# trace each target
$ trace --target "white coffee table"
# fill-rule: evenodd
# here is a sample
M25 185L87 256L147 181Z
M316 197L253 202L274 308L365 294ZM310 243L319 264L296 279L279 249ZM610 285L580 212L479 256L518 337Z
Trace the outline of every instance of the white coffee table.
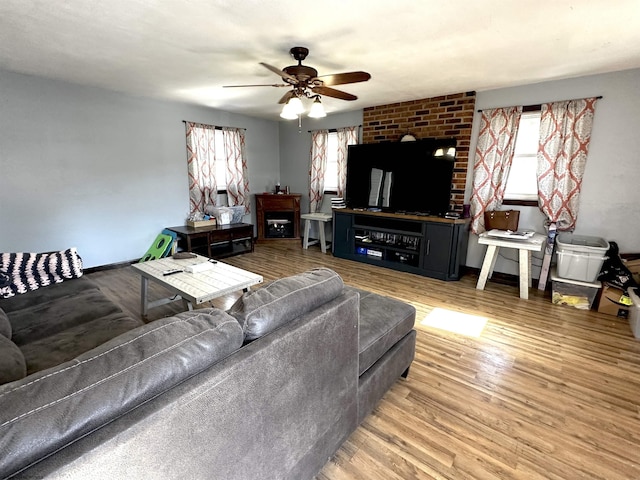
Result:
M194 306L235 291L240 290L246 291L252 286L263 282L263 276L217 261L212 264L209 270L196 273L189 273L185 271L171 275L163 275L164 271L174 269L184 270L186 267L210 261L207 257L198 255L194 258L184 259L176 259L169 257L135 264L131 265L141 276L141 307L142 315L146 317L149 309L175 301L182 300L186 309L192 310ZM164 298L149 302L148 297L148 284L149 280L159 284L177 296L170 298Z

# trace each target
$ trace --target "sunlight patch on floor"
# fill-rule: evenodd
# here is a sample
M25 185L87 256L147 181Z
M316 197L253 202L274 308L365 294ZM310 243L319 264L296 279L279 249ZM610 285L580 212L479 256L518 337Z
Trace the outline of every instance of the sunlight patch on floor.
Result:
M478 338L481 334L488 320L486 317L478 316L449 310L441 308L435 308L421 321L421 325L448 331L450 332Z

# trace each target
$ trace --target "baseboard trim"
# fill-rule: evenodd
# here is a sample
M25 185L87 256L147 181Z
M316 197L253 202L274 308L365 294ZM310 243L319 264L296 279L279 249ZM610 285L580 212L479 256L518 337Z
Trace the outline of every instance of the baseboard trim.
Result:
M115 269L126 267L132 265L130 264L138 263L138 258L133 260L104 265L83 269L83 274L88 274L103 271Z
M510 274L499 272L494 271L492 275L491 280L497 283L512 286L519 286L519 275ZM480 273L480 268L471 267L465 266L463 269L464 274L470 274L479 277ZM533 278L532 281L532 288L537 288L539 283L539 279Z

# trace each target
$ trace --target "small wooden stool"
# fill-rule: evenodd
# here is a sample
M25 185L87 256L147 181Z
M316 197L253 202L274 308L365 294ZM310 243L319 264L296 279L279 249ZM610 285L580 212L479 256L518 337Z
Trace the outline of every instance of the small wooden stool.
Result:
M319 239L322 253L326 253L327 249L325 237L325 223L332 221L332 214L316 212L318 213L301 214L300 218L305 220L303 244L303 249L307 249L309 245L313 245L319 242L316 240L309 241L309 234L312 221L316 221L318 226L320 241Z
M486 232L479 235L478 243L488 245L477 284L476 289L480 290L484 290L488 278L491 278L500 248L510 248L518 250L519 262L519 290L521 299L528 299L528 291L532 284L531 271L531 255L532 251L541 252L547 237L537 233L528 239L512 239L489 236Z

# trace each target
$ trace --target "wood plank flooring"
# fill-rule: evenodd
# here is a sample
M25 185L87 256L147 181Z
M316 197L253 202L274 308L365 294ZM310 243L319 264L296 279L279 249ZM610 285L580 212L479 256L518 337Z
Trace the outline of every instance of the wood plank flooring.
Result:
M477 275L467 274L460 282L445 282L335 258L314 247L304 251L296 241L258 244L254 253L228 258L225 262L261 274L267 281L325 265L341 274L346 284L405 300L416 307L417 351L408 379L400 379L318 475L316 480L467 479L640 479L640 341L635 340L626 320L551 304L549 291L545 295L532 288L529 301L518 298L518 286L489 281L484 291L475 290ZM132 315L139 315L140 279L130 267L88 274L113 299ZM421 320L436 307L488 318L482 334L476 338L420 325ZM151 310L150 320L180 311L181 302ZM227 309L241 292L212 301L211 305ZM163 288L153 285L150 295L165 296Z

